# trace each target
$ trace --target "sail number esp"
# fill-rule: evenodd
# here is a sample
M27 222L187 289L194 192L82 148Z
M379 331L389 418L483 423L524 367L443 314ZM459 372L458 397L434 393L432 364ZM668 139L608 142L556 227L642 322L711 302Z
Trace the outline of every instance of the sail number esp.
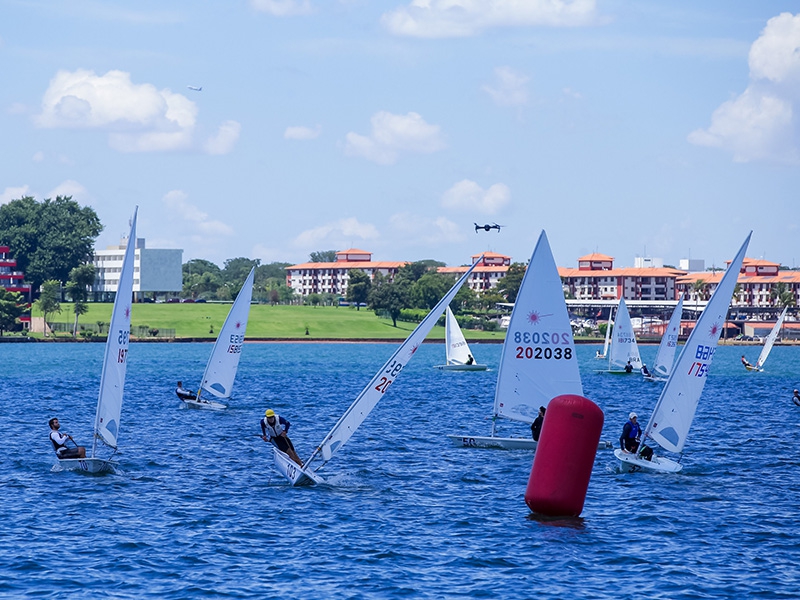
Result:
M374 389L384 394L388 388L399 373L403 369L403 364L393 359L383 372L384 374L380 378L378 383Z
M231 334L229 342L229 346L226 353L236 354L241 353L241 350L244 339L244 334Z
M573 358L573 350L571 346L572 338L568 333L549 332L539 333L520 332L516 331L514 335L514 343L521 344L515 348L515 358L522 359L548 360L552 359L559 360L569 360Z
M703 377L707 376L709 365L712 358L715 352L716 348L711 346L702 345L698 345L696 351L695 357L696 361L691 364L688 374L698 377Z

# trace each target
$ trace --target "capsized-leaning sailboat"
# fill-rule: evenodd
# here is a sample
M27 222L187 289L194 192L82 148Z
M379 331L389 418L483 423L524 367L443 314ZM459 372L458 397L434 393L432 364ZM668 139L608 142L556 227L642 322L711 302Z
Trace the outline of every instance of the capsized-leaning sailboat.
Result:
M80 471L93 474L105 472L114 472L114 468L118 463L111 458L116 453L127 364L133 292L134 263L138 206L134 212L121 269L105 346L103 364L95 418L92 449L89 457L59 460L56 469ZM106 458L101 458L98 453L98 441L112 450L111 455Z
M195 399L180 398L187 407L201 409L220 410L225 409L226 405L218 401L203 398L204 392L218 399L226 400L230 398L242 351L249 315L254 280L255 268L252 268L233 304L219 333L206 367Z
M288 455L274 447L273 451L275 467L293 486L323 484L324 480L318 473L352 436L367 417L402 371L438 320L446 306L450 304L461 287L475 268L483 260L481 255L476 262L464 273L447 293L418 325L376 374L345 412L302 466L297 465Z
M642 443L636 454L616 449L615 455L619 461L621 471L626 472L643 470L657 472L679 472L682 468L681 463L655 454L649 461L643 458L642 452L646 446L647 439L651 439L667 451L681 454L694 417L721 334L726 322L728 310L752 231L745 240L697 321L663 389L642 435Z
M502 437L497 435L497 421L502 419L531 424L536 417L540 406L547 406L551 399L562 394L583 395L583 391L570 321L566 306L562 285L546 234L543 230L539 237L522 280L512 312L502 351L495 393L491 435L487 436L452 434L447 436L455 446L510 449L535 449L537 443L529 434L525 437Z
M766 339L758 359L755 365L745 365L747 370L750 371L761 372L766 361L778 336L789 307L785 307Z
M487 370L487 365L475 363L472 353L460 327L454 315L449 306L446 307L446 330L445 334L446 354L446 365L435 365L435 368L442 370L455 371L478 371Z
M610 333L612 329L613 319L612 321L613 307L609 311L609 317L606 326L603 349L602 353L599 351L596 352L595 359L603 359L607 358L610 344Z

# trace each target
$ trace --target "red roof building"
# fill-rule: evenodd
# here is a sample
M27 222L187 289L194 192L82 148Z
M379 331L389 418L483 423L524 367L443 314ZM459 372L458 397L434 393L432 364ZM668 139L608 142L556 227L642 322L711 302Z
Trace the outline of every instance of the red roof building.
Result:
M29 296L31 291L31 285L24 283L24 273L20 271L16 270L17 263L15 259L10 257L10 248L7 246L0 246L0 286L9 291L18 292Z

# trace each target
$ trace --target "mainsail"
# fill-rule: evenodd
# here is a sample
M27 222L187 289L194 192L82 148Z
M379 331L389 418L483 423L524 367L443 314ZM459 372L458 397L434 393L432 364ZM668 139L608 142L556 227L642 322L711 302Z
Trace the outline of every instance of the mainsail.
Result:
M629 313L624 298L621 298L617 312L612 335L612 342L610 347L609 366L609 371L623 371L629 360L634 370L640 370L642 365L639 351Z
M446 332L445 336L446 342L446 361L448 365L463 365L467 363L471 354L469 347L456 319L449 306L446 307Z
M668 377L671 373L674 360L675 352L677 348L680 331L681 318L683 309L684 296L682 295L672 314L661 340L657 353L653 369L653 374L662 377Z
M761 370L768 357L775 342L778 336L787 312L788 307L785 307L772 330L770 332L766 339L763 347L755 366L757 370Z

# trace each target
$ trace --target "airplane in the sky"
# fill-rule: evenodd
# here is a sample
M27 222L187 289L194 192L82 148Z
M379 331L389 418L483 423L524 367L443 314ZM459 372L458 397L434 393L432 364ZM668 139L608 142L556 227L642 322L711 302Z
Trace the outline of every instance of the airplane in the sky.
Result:
M198 87L192 86L191 85L186 87L189 89L195 91L202 91L202 86Z
M492 229L496 229L499 233L502 226L497 224L498 223L479 225L474 223L476 233L481 229L482 229L488 232Z

